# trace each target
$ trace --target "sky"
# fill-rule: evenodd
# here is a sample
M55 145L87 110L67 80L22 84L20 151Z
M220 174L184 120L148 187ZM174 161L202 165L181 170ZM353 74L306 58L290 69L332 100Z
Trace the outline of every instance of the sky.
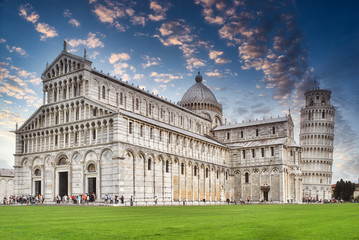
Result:
M304 106L304 92L312 88L316 80L321 88L332 90L332 105L336 108L333 175L333 183L341 179L357 182L359 177L359 33L359 1L349 1L329 0L325 1L227 0L191 0L175 1L153 0L121 1L110 0L46 1L36 0L30 1L0 0L0 168L10 168L14 165L15 137L13 130L31 116L42 103L42 75L47 63L51 63L63 50L63 40L67 41L67 51L82 57L86 48L87 57L95 68L175 102L180 101L185 91L195 83L194 78L200 70L205 82L223 106L223 112L227 123L232 123L281 116L290 113L296 126L296 140L299 144L300 109Z

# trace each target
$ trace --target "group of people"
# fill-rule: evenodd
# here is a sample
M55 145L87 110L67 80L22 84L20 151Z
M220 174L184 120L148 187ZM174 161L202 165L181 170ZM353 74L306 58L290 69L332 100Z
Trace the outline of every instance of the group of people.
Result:
M16 203L30 205L30 204L32 205L40 203L42 204L44 201L44 197L40 194L36 195L31 195L13 196L9 196L8 198L5 196L2 201L3 205L15 204Z
M64 196L57 195L56 200L57 204L61 204L70 203L71 200L73 204L88 204L95 201L96 199L96 194L94 193L90 194L86 193L82 194L76 195L72 195L71 197L68 195L62 195Z
M108 196L106 193L104 196L104 203L107 204L118 204L120 201L122 205L123 203L124 205L124 197L122 194L120 198L118 195L112 196L113 195Z

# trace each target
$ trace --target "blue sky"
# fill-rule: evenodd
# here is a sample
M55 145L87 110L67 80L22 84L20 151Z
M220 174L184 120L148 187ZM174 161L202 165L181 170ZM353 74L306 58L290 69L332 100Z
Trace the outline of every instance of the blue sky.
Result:
M1 0L0 6L0 167L12 167L15 147L15 136L10 131L14 130L16 122L21 124L42 104L42 87L41 76L47 62L51 63L61 51L65 39L70 52L82 56L85 48L89 59L93 62L93 67L177 102L188 88L194 84L194 77L200 70L206 84L224 107L224 114L228 122L244 121L288 114L289 107L299 135L299 111L304 105L304 91L313 87L313 82L316 78L321 87L332 90L332 103L336 109L335 145L333 182L342 179L357 181L359 174L359 98L357 93L359 88L359 1L264 1L242 0L226 1L204 0L168 1L153 0L135 1L94 0L86 1L33 1Z

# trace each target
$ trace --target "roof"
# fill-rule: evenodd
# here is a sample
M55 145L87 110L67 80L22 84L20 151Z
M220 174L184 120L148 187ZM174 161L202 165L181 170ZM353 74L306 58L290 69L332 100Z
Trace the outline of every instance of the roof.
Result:
M247 141L230 144L227 144L228 147L233 148L239 148L237 147L243 148L256 147L260 147L272 145L286 145L289 147L300 147L295 141L287 137L281 137L283 138L265 139L251 141Z
M244 127L261 125L265 124L274 123L285 122L289 120L291 121L291 117L287 115L283 117L282 117L266 119L253 121L239 123L227 125L218 126L214 129L213 130L215 131L220 130L224 130L238 128Z
M212 144L227 148L226 146L218 142L204 136L185 130L159 121L143 116L137 114L132 112L130 112L120 109L119 112L124 115L133 118L137 119L144 122L147 122L153 125L163 128L192 137L198 139L208 142Z
M1 168L0 171L0 177L14 177L14 170L12 169L7 169Z
M215 96L209 88L203 84L202 83L202 76L199 74L195 77L196 83L186 91L182 98L180 103L181 105L195 103L207 103L211 104L218 105L218 102Z
M271 145L278 145L285 144L287 139L286 136L285 138L281 138L271 139L262 140L248 141L231 144L228 144L228 147L233 148L238 148L238 147L242 148L257 147L261 147Z

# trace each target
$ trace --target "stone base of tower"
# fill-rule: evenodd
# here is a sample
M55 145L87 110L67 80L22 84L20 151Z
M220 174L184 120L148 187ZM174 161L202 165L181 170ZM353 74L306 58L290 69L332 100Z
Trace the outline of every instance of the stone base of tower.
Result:
M303 183L303 202L307 201L308 199L322 202L326 200L331 200L332 198L331 185L325 184L307 184Z

